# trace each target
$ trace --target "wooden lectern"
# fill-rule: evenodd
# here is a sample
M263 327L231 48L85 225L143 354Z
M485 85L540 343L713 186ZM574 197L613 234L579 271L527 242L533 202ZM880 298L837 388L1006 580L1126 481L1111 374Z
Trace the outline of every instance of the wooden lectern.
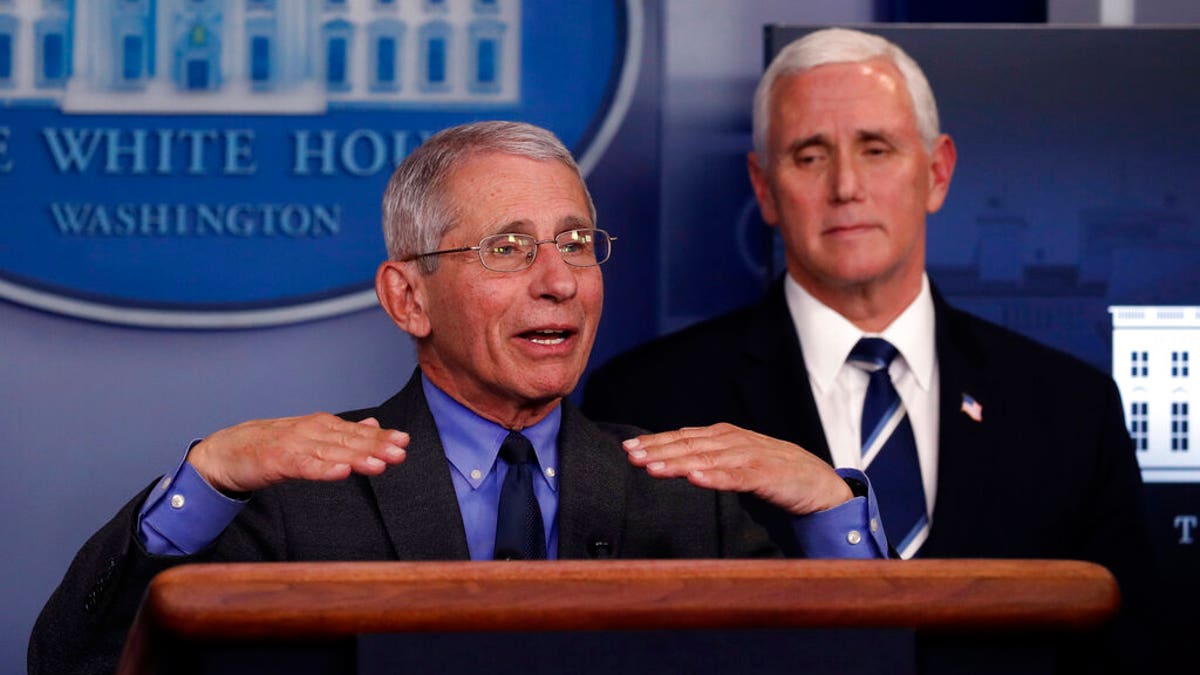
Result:
M363 651L354 646L361 635L408 635L408 645L386 650L424 653L446 635L457 636L453 656L476 651L471 636L534 634L533 652L552 635L583 634L591 641L566 648L580 664L599 663L621 651L603 645L604 635L634 636L645 650L659 652L669 648L662 638L672 632L724 631L725 645L758 644L739 640L737 631L759 631L755 637L795 644L790 637L810 629L826 630L808 651L878 651L883 643L873 637L856 647L841 648L829 635L867 629L897 632L918 645L982 641L994 648L1021 643L1086 639L1116 615L1120 598L1113 578L1105 568L1085 562L1037 560L741 560L629 561L261 563L186 565L162 573L152 581L124 651L118 673L125 675L189 672L229 672L205 655L223 651L228 659L242 659L253 672L291 672L294 667L260 650L292 651L315 672L357 672L363 668ZM316 652L335 654L323 662ZM450 663L449 657L436 657L434 663ZM703 637L691 645L713 643ZM924 671L919 663L907 672Z

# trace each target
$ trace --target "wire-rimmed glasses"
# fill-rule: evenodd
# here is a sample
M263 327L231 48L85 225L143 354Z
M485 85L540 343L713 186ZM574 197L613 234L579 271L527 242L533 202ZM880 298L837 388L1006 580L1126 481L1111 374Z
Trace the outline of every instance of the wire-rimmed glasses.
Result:
M481 239L477 246L453 248L412 255L402 261L411 261L426 257L459 252L476 251L483 266L490 270L501 272L515 272L529 268L534 261L541 244L553 243L564 261L568 264L577 267L588 267L600 265L608 259L611 253L611 242L617 239L604 230L593 228L580 228L561 232L552 239L538 240L532 235L520 233L506 233L490 235Z

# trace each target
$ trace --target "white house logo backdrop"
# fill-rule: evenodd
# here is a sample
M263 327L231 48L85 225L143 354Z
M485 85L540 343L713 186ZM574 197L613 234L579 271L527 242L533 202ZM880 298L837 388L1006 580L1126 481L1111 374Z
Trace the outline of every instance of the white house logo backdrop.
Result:
M0 0L0 296L42 309L90 319L142 326L209 328L261 326L312 319L371 306L374 269L384 256L379 217L381 192L393 168L422 140L445 126L480 119L518 119L550 128L575 152L585 172L596 162L628 106L640 58L642 9L635 0L52 0Z

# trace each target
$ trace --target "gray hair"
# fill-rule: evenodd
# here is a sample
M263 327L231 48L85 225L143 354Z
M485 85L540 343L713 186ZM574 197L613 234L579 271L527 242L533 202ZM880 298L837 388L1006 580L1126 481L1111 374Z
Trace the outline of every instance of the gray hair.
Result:
M767 159L767 140L774 84L782 77L796 75L817 66L832 63L855 63L878 58L887 60L895 65L903 77L913 107L919 134L927 149L931 149L940 132L937 107L932 90L920 66L898 46L882 37L850 29L830 28L812 32L788 44L776 56L766 70L755 91L753 109L753 143L760 165L765 166Z
M444 236L454 225L456 205L446 202L445 186L456 165L478 155L500 153L541 161L558 161L572 170L579 178L593 223L596 215L593 201L576 163L570 152L552 132L530 124L504 121L484 121L447 128L433 135L414 150L394 171L385 190L382 204L383 228L389 259L398 260L435 250ZM420 258L419 263L422 272L431 273L437 269L437 257Z

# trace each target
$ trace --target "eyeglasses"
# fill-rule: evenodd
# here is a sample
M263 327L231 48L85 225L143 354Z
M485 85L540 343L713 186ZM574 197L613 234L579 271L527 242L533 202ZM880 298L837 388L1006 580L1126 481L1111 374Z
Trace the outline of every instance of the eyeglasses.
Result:
M553 243L564 261L568 264L577 267L587 267L596 266L606 261L611 254L611 242L617 240L602 229L582 228L565 231L556 235L553 239L539 240L530 235L518 233L508 233L492 235L482 238L477 246L447 249L418 254L404 258L405 262L431 256L471 251L477 251L481 262L486 269L501 272L516 272L531 267L541 244Z

